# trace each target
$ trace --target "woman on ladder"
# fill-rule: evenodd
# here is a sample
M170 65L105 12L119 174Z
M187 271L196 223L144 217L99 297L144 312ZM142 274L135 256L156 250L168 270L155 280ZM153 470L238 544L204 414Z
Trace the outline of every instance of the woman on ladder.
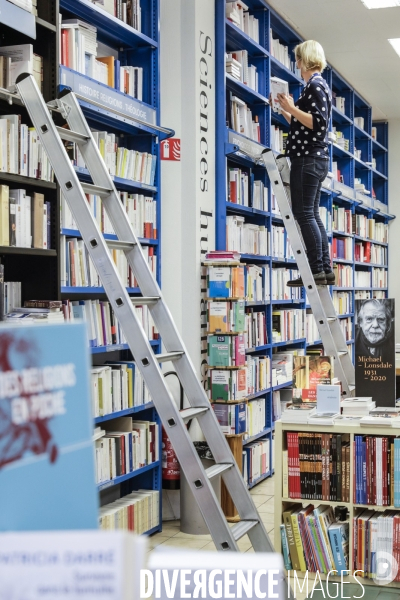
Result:
M294 103L293 98L284 94L277 94L284 118L291 124L286 146L286 155L290 158L291 164L290 184L292 208L293 214L300 227L307 253L308 260L317 285L335 285L335 275L331 267L327 234L319 213L321 186L328 173L329 157L328 132L332 101L330 89L321 74L326 65L324 51L319 43L309 39L294 48L296 63L306 84L298 100ZM289 286L295 287L304 285L301 278L287 282Z

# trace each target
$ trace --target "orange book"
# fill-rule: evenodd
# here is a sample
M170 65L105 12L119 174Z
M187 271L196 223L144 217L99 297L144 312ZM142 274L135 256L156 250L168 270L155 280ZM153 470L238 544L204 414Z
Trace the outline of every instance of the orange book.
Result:
M237 298L245 298L245 288L244 271L244 267L232 267L232 297Z
M105 57L98 57L95 59L107 65L108 69L108 86L114 88L115 86L115 79L114 62L115 60L113 56L109 56Z

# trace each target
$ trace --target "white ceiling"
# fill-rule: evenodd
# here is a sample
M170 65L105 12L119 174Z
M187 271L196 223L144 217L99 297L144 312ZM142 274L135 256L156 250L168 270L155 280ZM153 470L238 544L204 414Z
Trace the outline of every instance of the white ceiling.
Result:
M387 40L391 38L400 38L400 7L371 10L367 9L360 0L268 0L269 4L305 39L314 39L320 42L324 48L327 60L373 107L373 119L400 118L400 58Z

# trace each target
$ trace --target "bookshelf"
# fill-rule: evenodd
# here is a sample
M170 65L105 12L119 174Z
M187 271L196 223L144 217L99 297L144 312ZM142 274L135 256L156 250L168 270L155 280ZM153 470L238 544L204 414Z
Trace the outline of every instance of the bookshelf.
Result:
M274 352L295 349L318 348L321 341L305 331L303 336L285 342L272 340L273 311L299 308L309 313L309 306L303 290L300 298L275 293L272 273L278 269L294 269L296 264L286 243L286 232L283 232L283 250L278 254L273 243L273 233L283 226L283 220L277 212L265 169L255 164L247 154L256 155L268 146L277 153L281 152L282 134L279 140L277 129L284 133L288 133L288 125L283 117L273 112L268 103L271 75L287 80L295 101L301 93L302 81L295 69L293 49L303 39L263 0L248 0L249 16L258 20L258 34L249 36L234 19L227 17L225 0L216 0L216 250L241 250L227 239L227 219L236 215L245 219L245 223L261 226L270 232L269 253L263 255L241 252L241 263L267 266L269 273L270 299L252 308L265 313L267 326L268 344L262 348L251 348L246 352L256 355L261 351L271 357ZM330 172L322 187L321 199L331 250L347 243L348 255L333 258L333 266L339 270L343 278L330 290L335 297L347 293L348 305L337 313L348 330L347 343L353 355L354 339L354 302L356 298L387 297L388 240L373 242L379 248L381 261L354 260L356 249L365 253L372 243L368 235L359 235L359 230L333 229L333 210L347 211L351 221L357 216L375 220L377 224L388 225L394 217L388 210L388 124L384 122L372 122L372 108L336 70L328 66L323 74L336 97L344 98L344 112L339 100L333 109L330 130L334 128L349 142L330 143ZM247 50L247 64L256 68L258 75L258 87L256 91L226 72L225 54ZM251 132L253 139L235 130L229 102L235 97L246 104L257 123L257 137ZM248 206L233 200L230 196L229 178L231 169L240 169L248 176ZM263 210L253 208L250 201L254 181L260 181L267 189L268 198ZM272 388L266 393L266 404L272 409ZM334 162L342 177L342 181L334 179ZM362 186L371 193L361 193Z
M51 210L51 245L49 249L0 246L0 261L4 265L5 281L20 281L22 285L22 301L34 298L43 299L58 298L59 290L59 269L58 265L59 243L58 237L59 225L59 201L58 184L52 182L5 171L0 171L0 185L8 186L9 190L18 189L25 189L28 196L32 197L35 192L43 194L44 200L50 202ZM37 6L38 16L34 15L5 0L0 1L0 21L1 25L0 46L27 44L33 44L33 52L43 57L43 92L46 102L56 97L58 80L58 50L57 29L59 4L57 0L38 0ZM22 124L31 126L28 113L17 98L4 89L0 89L0 115L20 115Z
M111 55L123 65L132 65L143 68L143 90L142 101L134 98L85 75L60 64L59 71L60 90L68 86L74 91L91 128L97 131L106 131L110 134L114 134L119 146L142 153L146 152L156 156L156 165L154 183L150 184L113 175L116 190L130 194L142 194L156 202L157 215L156 219L157 239L139 237L144 248L150 248L156 258L155 275L159 284L161 275L160 262L160 227L161 223L159 149L159 141L170 135L171 131L159 126L160 111L159 84L159 0L145 0L141 1L142 17L142 32L137 30L107 12L99 5L86 0L60 0L60 12L63 19L79 19L97 28L97 40L100 56ZM145 533L150 534L161 530L161 460L156 460L147 465L98 484L100 503L102 507L136 490L145 489L159 491L159 524ZM156 422L159 433L158 453L161 458L161 424L153 404L149 402L142 405L103 415L94 419L95 426L111 428L114 419L130 417L144 421ZM99 367L109 362L132 361L132 355L126 343L95 346L91 348L93 367ZM95 299L106 300L103 287L74 287L70 285L59 285L61 299ZM81 237L76 228L60 227L61 235L67 240ZM76 171L81 182L90 182L90 176L83 166L75 166ZM155 353L161 351L161 339L150 340ZM127 287L128 293L133 296L141 295L139 287ZM103 233L106 239L116 239L115 234Z
M383 513L386 509L400 511L395 506L354 503L353 498L355 482L355 436L385 437L398 438L399 430L393 427L360 426L358 422L338 423L332 426L325 426L297 424L288 424L277 421L275 425L275 447L278 455L288 450L286 434L292 432L324 434L337 434L346 435L349 441L350 453L350 469L348 485L350 502L308 499L294 499L283 496L284 485L283 476L283 463L280 461L280 467L276 469L275 476L274 519L274 544L276 551L281 551L281 541L280 528L283 512L290 507L307 506L311 504L315 507L322 505L336 507L346 507L348 512L349 534L349 569L353 573L354 549L353 542L354 524L353 519L361 514L363 509L370 509ZM362 578L358 580L364 585L375 585L373 579ZM399 587L399 582L387 583L387 587ZM354 581L351 577L343 576L343 580ZM339 581L340 577L332 576L331 581ZM321 578L327 577L321 572Z

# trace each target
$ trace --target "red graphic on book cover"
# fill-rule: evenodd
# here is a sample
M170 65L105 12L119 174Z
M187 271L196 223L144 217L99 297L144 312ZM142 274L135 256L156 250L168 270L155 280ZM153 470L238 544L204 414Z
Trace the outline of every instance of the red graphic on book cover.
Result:
M0 469L23 458L30 453L35 455L48 454L50 462L54 463L58 456L58 450L53 440L49 427L49 418L38 418L20 425L13 423L12 416L12 399L1 393L0 398ZM0 333L0 371L4 373L16 370L33 368L37 366L37 359L39 355L39 350L33 341L17 337L12 332ZM29 400L30 396L22 392L21 397Z
M162 141L161 144L161 160L176 161L181 161L181 140L178 138L170 138Z

